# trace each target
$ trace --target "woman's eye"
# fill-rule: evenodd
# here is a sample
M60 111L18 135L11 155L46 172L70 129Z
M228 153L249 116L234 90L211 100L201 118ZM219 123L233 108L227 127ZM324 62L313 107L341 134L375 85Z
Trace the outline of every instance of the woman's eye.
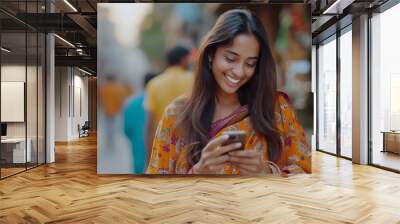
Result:
M247 67L248 66L252 68L256 67L257 63L247 63Z
M230 62L234 62L234 59L230 58L225 56L226 61Z

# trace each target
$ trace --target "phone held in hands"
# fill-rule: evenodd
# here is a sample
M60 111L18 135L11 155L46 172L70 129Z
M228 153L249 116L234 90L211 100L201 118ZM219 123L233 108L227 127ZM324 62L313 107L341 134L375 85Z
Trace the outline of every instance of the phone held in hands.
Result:
M244 149L246 134L246 132L242 131L226 131L221 134L223 135L227 135L229 136L228 140L227 140L221 145L223 146L239 142L242 143L241 147L234 150L233 151L239 150L243 150Z

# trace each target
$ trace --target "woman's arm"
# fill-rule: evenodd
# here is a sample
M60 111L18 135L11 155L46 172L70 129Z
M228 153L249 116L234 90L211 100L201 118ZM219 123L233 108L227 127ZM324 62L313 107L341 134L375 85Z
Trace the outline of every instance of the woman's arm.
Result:
M158 124L151 149L151 155L149 163L146 172L148 174L169 174L175 171L174 167L170 167L170 158L175 157L170 154L175 152L175 146L172 141L173 135L173 129L175 122L175 117L169 115L165 112Z

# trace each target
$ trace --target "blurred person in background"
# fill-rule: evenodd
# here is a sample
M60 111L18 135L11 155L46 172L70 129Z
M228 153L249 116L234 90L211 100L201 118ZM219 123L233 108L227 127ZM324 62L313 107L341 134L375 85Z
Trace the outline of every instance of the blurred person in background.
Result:
M104 84L99 87L99 98L100 104L102 108L108 117L113 117L117 115L121 110L123 105L126 98L134 93L134 88L130 85L117 80L112 76L108 76Z
M146 112L143 105L145 97L145 91L141 91L141 92L135 95L130 99L128 99L124 109L123 118L124 116L124 132L126 136L129 140L131 144L131 148L133 165L133 173L140 174L145 172L146 156L145 138L146 130L146 121L147 119ZM154 78L159 73L151 72L145 75L143 83L143 87L146 88L148 82Z
M287 95L277 91L275 64L264 28L259 19L250 11L242 9L234 9L226 12L221 15L212 29L206 36L201 45L195 72L194 87L189 97L180 97L168 105L159 123L152 148L152 152L150 162L146 172L150 174L251 174L249 175L275 173L280 174L311 173L311 151L302 127L297 118ZM223 132L230 130L246 132L246 137L244 143L222 144L230 138Z
M144 102L145 108L147 112L147 133L146 138L147 146L147 158L149 160L155 132L157 125L160 120L167 105L171 103L174 99L183 94L190 93L193 83L193 75L188 70L190 63L190 50L183 46L176 46L167 52L166 58L167 62L167 68L160 75L149 82L146 88L146 96Z
M119 128L118 127L117 121L122 110L125 101L128 97L134 93L134 88L129 84L122 82L119 80L115 79L115 74L110 74L106 76L106 81L98 87L99 103L100 107L106 116L105 115L104 121L104 125L107 127L104 133L107 137L107 141L105 143L107 149L111 149L115 147L114 142L116 138L115 134Z

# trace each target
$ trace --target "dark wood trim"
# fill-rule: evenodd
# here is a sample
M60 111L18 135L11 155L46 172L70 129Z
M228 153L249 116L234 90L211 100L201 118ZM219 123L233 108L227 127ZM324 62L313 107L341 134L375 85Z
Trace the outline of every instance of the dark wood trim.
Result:
M337 154L330 152L320 149L316 149L316 151L325 153L336 157L340 158Z
M315 117L316 115L316 149L320 148L319 147L319 44L317 44L316 47L316 57L315 61L316 65L316 75L315 73L316 81L316 111Z
M48 163L47 162L47 157L48 147L47 149L48 144L47 139L47 124L48 126L47 117L47 97L48 89L47 91L48 83L48 75L47 60L48 62L47 53L47 47L48 41L47 39L49 34L46 32L44 35L44 54L45 52L44 59L45 60L44 67L44 123L45 121L44 126L44 148L45 146L44 153L44 164ZM48 7L46 5L46 13Z
M316 151L330 155L336 157L340 159L345 159L351 161L352 161L352 158L351 158L344 156L339 156L334 153L330 153L332 152L325 151L321 149L316 149Z
M392 172L400 174L400 170L398 170L384 166L383 166L376 164L368 164L371 166L381 169Z
M367 34L368 32L367 41L368 48L367 59L368 66L367 73L367 82L368 88L367 93L368 91L367 100L367 109L368 107L367 116L368 121L367 128L368 135L367 139L368 143L368 148L367 163L369 164L373 164L373 156L372 127L372 82L371 84L372 78L372 68L371 64L372 48L372 39L371 24L372 14L370 11L368 14L368 29Z
M341 101L340 97L341 93L340 90L341 73L340 44L340 39L341 33L339 29L339 27L337 27L336 36L336 153L340 158L341 154L341 110L340 105Z

